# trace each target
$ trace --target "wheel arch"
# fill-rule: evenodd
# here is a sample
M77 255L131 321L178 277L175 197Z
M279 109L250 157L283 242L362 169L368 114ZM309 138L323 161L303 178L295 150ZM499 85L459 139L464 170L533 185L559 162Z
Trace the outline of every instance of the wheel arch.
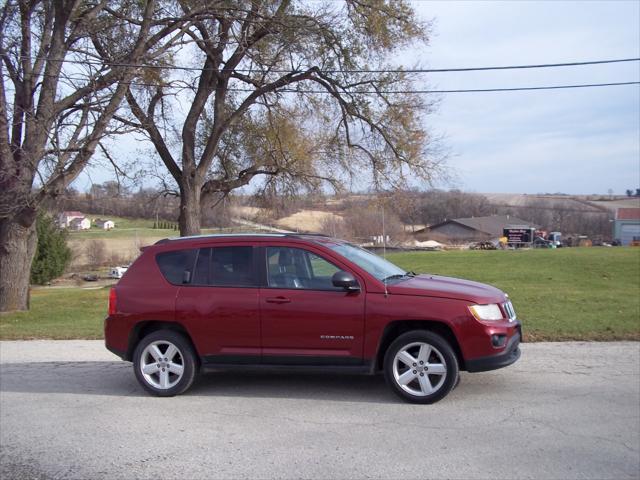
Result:
M376 354L375 360L372 365L373 373L381 371L383 368L385 354L392 342L399 336L407 332L417 330L426 330L437 334L441 336L449 342L456 355L460 370L466 369L463 354L456 336L450 326L443 322L431 320L397 320L387 324L383 331L379 345Z
M135 326L130 331L125 360L132 361L134 352L138 343L145 337L151 333L160 330L170 330L179 333L184 336L189 343L198 360L199 354L191 337L191 336L187 330L182 324L175 322L152 320L146 320L136 323Z

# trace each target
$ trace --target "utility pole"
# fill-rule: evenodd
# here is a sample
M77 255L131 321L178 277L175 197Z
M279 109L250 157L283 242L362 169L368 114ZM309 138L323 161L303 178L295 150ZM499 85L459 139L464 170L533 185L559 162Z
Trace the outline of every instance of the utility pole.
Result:
M384 201L383 199L382 206L382 227L383 247L383 258L386 258L386 241L385 220L385 214Z

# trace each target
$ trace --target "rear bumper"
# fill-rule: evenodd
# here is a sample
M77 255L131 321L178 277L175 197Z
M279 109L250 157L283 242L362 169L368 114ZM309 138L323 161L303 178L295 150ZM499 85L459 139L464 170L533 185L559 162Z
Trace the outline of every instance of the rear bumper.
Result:
M494 370L508 366L516 362L521 357L521 351L519 347L521 339L520 331L518 331L509 341L504 351L496 355L465 360L466 370L470 372L478 372Z
M104 323L104 330L105 348L124 360L127 360L127 342L128 330L124 328L121 321L118 321L117 316L110 315L105 318Z
M126 360L126 352L120 350L112 347L110 346L105 342L105 345L106 349L107 349L119 357L123 360Z

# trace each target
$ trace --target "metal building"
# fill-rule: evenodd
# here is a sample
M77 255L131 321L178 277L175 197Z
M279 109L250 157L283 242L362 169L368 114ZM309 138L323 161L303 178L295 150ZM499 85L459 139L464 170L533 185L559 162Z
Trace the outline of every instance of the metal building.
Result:
M630 245L634 240L640 240L640 208L618 208L615 216L613 238L620 241L623 246Z

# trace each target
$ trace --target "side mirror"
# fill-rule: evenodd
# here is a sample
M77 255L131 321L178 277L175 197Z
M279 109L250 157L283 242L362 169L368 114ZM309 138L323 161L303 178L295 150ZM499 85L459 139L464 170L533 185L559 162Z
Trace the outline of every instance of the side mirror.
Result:
M360 287L355 277L351 273L343 271L337 271L332 277L332 283L335 287L339 287L344 289L349 292L353 292L360 291Z

